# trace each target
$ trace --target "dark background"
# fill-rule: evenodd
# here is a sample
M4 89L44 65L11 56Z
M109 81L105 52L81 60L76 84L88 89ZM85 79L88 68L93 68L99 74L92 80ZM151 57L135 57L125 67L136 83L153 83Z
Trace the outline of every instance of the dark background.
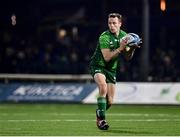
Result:
M107 15L111 12L118 12L123 15L123 24L122 29L128 32L135 32L143 38L143 0L37 0L15 1L7 0L0 2L0 73L18 73L41 74L89 74L89 61L95 49L98 37L101 32L107 29ZM136 51L133 59L129 62L126 62L122 57L118 73L118 81L141 81L164 82L176 82L180 81L180 67L179 54L180 46L179 42L180 22L180 0L166 0L167 8L164 12L160 10L160 0L149 0L149 11L150 15L149 20L149 40L148 59L149 63L148 68L147 77L144 78L141 71L143 71L141 63L143 43L141 48ZM12 25L11 15L16 15L16 25ZM66 36L59 35L59 32L66 32Z

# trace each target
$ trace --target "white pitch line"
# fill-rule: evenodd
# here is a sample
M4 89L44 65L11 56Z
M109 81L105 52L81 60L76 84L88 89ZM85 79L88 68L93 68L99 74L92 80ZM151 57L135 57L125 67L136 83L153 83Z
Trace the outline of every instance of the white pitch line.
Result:
M19 130L19 131L23 129L19 128L11 128L7 127L9 128L3 128L3 131L15 131Z
M29 120L31 119L27 120L28 119L22 120L24 119L18 120L13 119L9 120L0 120L0 122L92 122L97 120L89 120L73 119L63 119L65 120L61 119L45 120L40 120L36 119L38 120L33 119ZM134 119L122 120L124 119L120 120L118 119L116 120L111 120L109 121L120 122L169 122L167 121L179 122L180 120L180 119Z

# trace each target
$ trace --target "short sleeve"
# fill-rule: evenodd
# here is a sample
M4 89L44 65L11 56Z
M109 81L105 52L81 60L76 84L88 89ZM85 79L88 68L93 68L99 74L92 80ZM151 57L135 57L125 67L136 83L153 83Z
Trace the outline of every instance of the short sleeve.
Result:
M101 35L99 39L100 49L109 48L110 39L108 35Z

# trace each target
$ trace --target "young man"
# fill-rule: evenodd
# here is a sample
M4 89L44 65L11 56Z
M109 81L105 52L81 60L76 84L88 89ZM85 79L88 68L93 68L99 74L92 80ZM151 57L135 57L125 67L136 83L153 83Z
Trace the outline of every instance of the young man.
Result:
M122 30L121 29L122 21L122 17L120 14L116 13L110 13L108 17L108 30L103 32L100 36L99 39L96 49L91 59L90 68L91 73L98 87L99 91L99 96L97 99L98 108L96 111L96 115L97 119L96 123L98 128L102 130L107 130L109 127L105 119L105 113L108 108L112 105L115 92L116 74L117 66L119 59L118 60L118 55L123 54L127 60L131 59L136 48L140 46L136 46L128 47L127 44L128 39L122 39L120 38L124 37L127 33Z

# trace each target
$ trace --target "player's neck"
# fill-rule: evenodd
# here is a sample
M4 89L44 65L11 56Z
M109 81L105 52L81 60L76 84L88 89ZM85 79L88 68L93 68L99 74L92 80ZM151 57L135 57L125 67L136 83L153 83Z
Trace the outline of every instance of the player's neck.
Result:
M116 32L115 35L117 38L119 35L120 30Z

